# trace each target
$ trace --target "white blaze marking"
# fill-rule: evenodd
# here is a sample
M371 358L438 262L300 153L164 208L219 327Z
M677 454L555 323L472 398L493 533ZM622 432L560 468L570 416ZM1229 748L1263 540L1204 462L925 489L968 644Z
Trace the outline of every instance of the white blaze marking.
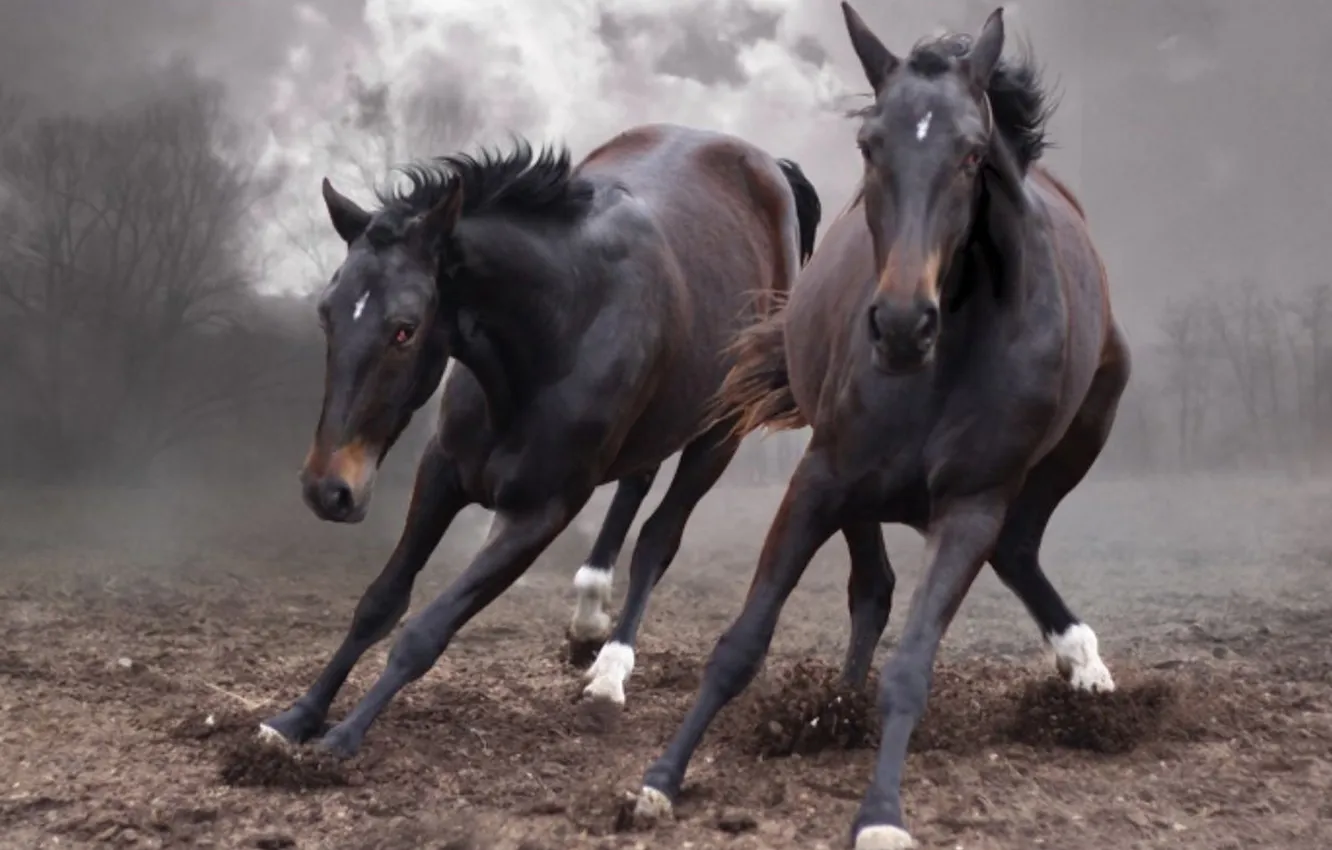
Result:
M611 622L609 614L604 610L610 603L613 579L611 570L584 565L577 571L573 581L577 596L577 603L570 630L576 640L604 640L609 636Z
M353 308L352 317L354 321L359 319L363 312L369 297L369 292L367 289L355 303Z
M923 141L928 133L932 119L932 112L927 112L916 125L916 137L918 141Z
M1113 678L1099 655L1097 635L1090 627L1082 623L1076 623L1061 634L1047 636L1056 657L1056 666L1075 689L1093 692L1099 691L1110 692L1115 689Z
M632 647L616 642L609 642L602 646L597 658L585 675L591 680L584 690L585 696L595 699L608 701L618 705L623 705L625 700L624 686L634 667L635 654Z

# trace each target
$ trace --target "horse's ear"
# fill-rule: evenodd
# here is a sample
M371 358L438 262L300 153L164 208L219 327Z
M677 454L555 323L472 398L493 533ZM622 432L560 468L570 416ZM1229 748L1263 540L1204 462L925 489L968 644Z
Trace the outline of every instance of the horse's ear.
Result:
M982 89L987 88L1003 49L1005 36L1003 18L1003 7L998 7L989 15L979 36L963 61L972 82Z
M880 92L887 79L899 64L899 60L868 27L855 10L846 2L842 2L841 6L852 45L855 52L860 61L867 79L876 95Z
M412 238L421 246L433 246L452 233L461 216L464 194L461 181L454 179L446 195L430 209L414 218L409 225Z
M326 176L322 182L322 193L333 227L343 241L349 244L357 239L368 226L371 216L353 201L336 191Z

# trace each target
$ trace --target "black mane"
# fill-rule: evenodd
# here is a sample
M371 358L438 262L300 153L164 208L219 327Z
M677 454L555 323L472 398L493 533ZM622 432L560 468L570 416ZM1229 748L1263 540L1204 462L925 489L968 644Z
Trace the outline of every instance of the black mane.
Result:
M1020 57L1015 61L1001 59L992 75L987 91L996 127L1008 143L1022 171L1039 159L1050 144L1046 129L1056 105L1044 86L1040 70L1028 45L1024 43ZM949 33L917 42L906 60L907 67L914 73L927 78L939 76L954 67L956 60L970 51L974 40L969 34Z
M385 229L395 229L408 218L434 208L461 182L464 216L487 212L499 212L567 217L577 215L592 196L592 186L575 175L570 152L565 146L544 146L536 149L525 139L515 138L514 149L509 153L483 148L476 155L454 154L408 164L395 169L406 177L408 185L378 189L376 195L388 220L381 223Z

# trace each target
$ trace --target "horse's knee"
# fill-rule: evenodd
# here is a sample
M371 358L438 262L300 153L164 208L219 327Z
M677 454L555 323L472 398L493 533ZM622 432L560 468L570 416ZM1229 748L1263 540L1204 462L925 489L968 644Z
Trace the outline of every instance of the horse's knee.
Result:
M412 681L421 677L428 671L443 651L443 647L437 647L437 640L424 626L419 619L412 619L404 626L388 655L387 666L397 671L405 680Z
M931 670L926 666L923 670L918 662L899 656L889 661L881 677L879 700L880 713L884 716L899 715L918 717L923 715L928 699L931 682Z
M715 647L705 667L705 678L728 700L739 694L758 673L767 644L756 630L747 628L734 628L724 633Z
M397 592L390 588L383 589L371 588L361 599L354 612L350 631L352 639L363 642L376 643L388 635L409 607L409 594Z

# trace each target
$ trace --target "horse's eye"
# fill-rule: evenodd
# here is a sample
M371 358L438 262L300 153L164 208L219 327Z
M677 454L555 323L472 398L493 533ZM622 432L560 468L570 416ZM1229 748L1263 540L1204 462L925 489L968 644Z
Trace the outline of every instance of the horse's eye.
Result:
M416 329L414 325L405 324L399 326L395 331L393 339L395 344L400 346L404 346L410 343L415 335Z
M864 140L859 140L857 143L858 148L863 158L867 161L871 160L872 152L871 144Z
M962 165L964 170L969 171L973 171L979 167L982 157L980 151L971 151L964 157Z

